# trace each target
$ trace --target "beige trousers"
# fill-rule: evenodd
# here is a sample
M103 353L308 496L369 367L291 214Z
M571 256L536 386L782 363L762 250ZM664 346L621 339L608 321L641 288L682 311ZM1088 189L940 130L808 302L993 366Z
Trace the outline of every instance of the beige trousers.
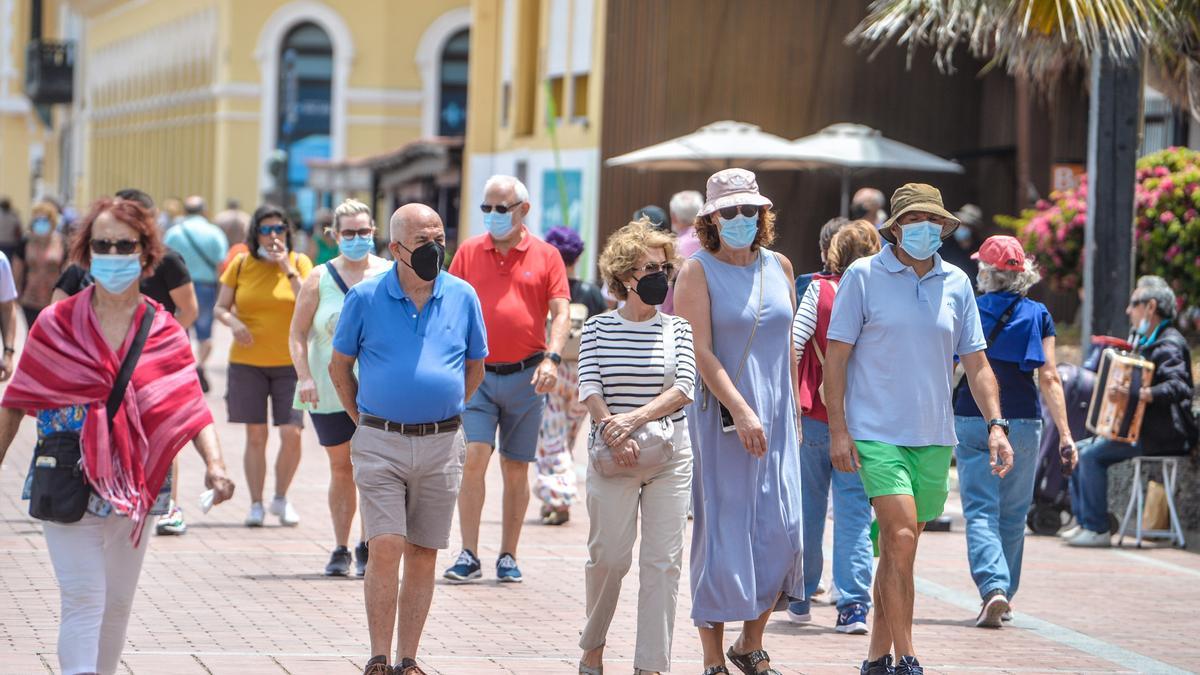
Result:
M641 518L641 543L639 553L639 590L634 667L650 671L669 671L672 639L687 517L691 499L692 455L686 421L676 425L674 458L666 465L628 477L604 478L589 468L587 479L587 506L590 518L589 561L585 566L587 619L580 641L580 648L587 651L603 645L616 609L623 579L631 566L640 512Z

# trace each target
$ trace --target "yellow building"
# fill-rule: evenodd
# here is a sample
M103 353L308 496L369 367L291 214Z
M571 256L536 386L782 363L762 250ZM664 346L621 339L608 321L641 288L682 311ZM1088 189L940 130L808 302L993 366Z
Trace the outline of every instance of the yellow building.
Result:
M61 175L27 191L57 194L79 205L124 187L140 187L159 199L200 193L216 209L230 198L250 207L275 193L269 160L280 147L289 151L287 178L290 193L303 213L311 210L314 193L305 187L306 159L343 159L382 153L422 137L463 134L466 109L465 62L471 16L466 0L135 0L47 0L42 4L44 36L73 41L75 52L74 96L71 104L54 106L52 129L44 133L58 139L54 148L40 136L14 131L19 125L6 115L20 103L0 102L4 118L0 143L0 192L19 192L23 168L37 152L45 156L47 178L61 165ZM19 54L27 41L29 8L39 0L0 0L0 13L9 10L12 42L4 54ZM4 96L20 95L19 77L15 85L5 78Z
M472 13L469 112L464 160L463 203L459 230L462 237L483 232L480 204L485 181L493 174L516 175L530 190L529 226L537 235L565 221L581 234L588 246L578 269L586 278L593 271L597 248L597 194L599 185L602 71L605 0L473 0Z

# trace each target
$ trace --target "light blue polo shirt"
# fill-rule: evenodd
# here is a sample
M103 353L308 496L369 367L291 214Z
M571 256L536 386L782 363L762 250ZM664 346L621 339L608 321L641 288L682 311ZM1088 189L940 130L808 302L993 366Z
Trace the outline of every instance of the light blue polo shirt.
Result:
M833 307L827 338L853 345L848 367L845 401L848 430L854 440L882 442L900 446L957 445L951 397L954 357L987 349L970 280L964 272L935 255L933 269L922 278L896 258L892 244L887 244L878 255L856 260L844 274Z
M432 295L420 312L401 288L394 264L388 272L356 284L347 295L334 335L333 347L341 354L358 358L359 386L357 405L360 412L401 423L412 424L437 422L462 414L464 408L466 360L483 360L487 355L487 339L480 302L469 284L443 271L435 281Z
M226 236L220 228L198 215L192 215L165 232L164 243L182 256L188 269L189 274L196 283L216 284L218 279L216 269L227 255L228 247Z

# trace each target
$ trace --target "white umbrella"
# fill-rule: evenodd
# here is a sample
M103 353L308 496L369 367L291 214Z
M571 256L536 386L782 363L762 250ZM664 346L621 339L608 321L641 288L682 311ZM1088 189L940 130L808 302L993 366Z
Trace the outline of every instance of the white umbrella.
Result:
M841 207L843 217L849 213L849 181L851 172L866 169L901 169L929 172L963 173L964 168L956 162L944 159L933 154L884 137L878 130L859 124L841 123L829 126L816 134L799 139L792 143L793 161L798 161L809 168L831 167L841 169L842 179Z
M734 121L718 121L705 126L692 133L606 160L606 166L623 166L645 170L678 171L714 171L734 166L752 168L793 169L803 167L803 162L797 161L793 144L784 138L764 132L758 126Z

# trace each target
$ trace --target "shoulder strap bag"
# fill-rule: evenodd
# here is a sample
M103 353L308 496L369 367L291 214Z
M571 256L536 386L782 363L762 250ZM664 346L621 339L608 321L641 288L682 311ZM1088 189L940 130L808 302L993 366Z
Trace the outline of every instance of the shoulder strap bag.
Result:
M1016 309L1024 298L1024 296L1019 295L1001 314L998 318L996 323L986 338L987 348L990 348L992 344L1010 321L1015 313ZM969 387L968 379L965 373L960 378L951 399L956 400L961 394L961 390L965 387Z
M647 423L633 433L633 438L639 446L638 464L633 467L619 466L613 459L613 450L603 441L602 425L593 425L589 438L589 454L593 468L600 476L607 477L643 475L646 471L664 466L674 458L674 425L669 415ZM676 378L676 350L673 318L661 313L664 356L664 382L660 393L669 391L674 385Z
M29 514L36 519L67 524L79 521L86 512L92 492L84 474L79 432L65 431L48 434L40 438L35 448ZM110 428L123 400L126 391L147 339L156 311L153 303L147 303L136 335L122 362L112 389L106 403L107 419Z

